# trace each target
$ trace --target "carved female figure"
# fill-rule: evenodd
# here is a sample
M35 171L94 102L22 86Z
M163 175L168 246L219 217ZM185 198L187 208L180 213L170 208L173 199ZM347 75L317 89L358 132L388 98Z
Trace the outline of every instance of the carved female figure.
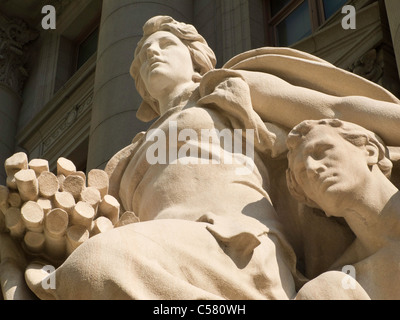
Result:
M173 159L167 163L150 164L146 156L154 141L148 139L148 135L139 135L131 146L117 154L107 167L110 177L110 194L114 190L124 209L135 212L142 222L122 227L93 238L78 248L56 272L57 289L42 290L40 283L33 280L33 273L27 272L28 284L40 298L106 298L163 299L289 299L295 294L295 256L282 231L266 189L269 183L267 169L258 153L253 161L258 165L248 175L236 175L237 169L245 166L245 162L217 163L180 164ZM248 87L240 77L230 75L218 83L214 98L198 86L202 76L213 68L215 61L213 53L193 27L179 23L168 17L157 17L149 21L144 28L145 34L136 51L132 72L144 101L138 116L150 119L149 115L159 114L159 118L148 131L156 128L166 133L168 144L164 146L167 154L172 143L178 146L179 141L173 141L170 123L177 123L176 131L182 135L189 128L200 135L203 129L218 129L253 128L246 125L247 118L239 118L240 113L253 117ZM219 139L207 144L191 139L203 159L212 159L213 152L224 149ZM226 113L224 109L237 109L236 114ZM72 287L79 282L79 290Z
M143 102L137 114L138 118L147 121L158 117L149 130L156 129L163 130L168 138L165 150L170 150L171 144L179 148L185 139L191 143L201 159L206 159L205 164L187 162L181 165L168 153L169 163L151 165L145 155L154 142L144 133L137 135L132 144L117 154L109 163L106 169L110 177L110 193L119 199L124 209L135 212L141 221L94 237L78 248L55 273L57 281L56 289L44 290L31 268L26 275L28 286L39 298L77 299L81 298L104 299L292 299L306 280L296 269L296 256L282 223L290 198L284 188L278 188L270 184L276 179L271 158L278 157L286 151L286 131L305 119L334 117L340 115L344 119L357 121L362 125L377 132L391 144L400 144L400 134L397 129L400 122L400 102L385 90L339 69L315 57L289 49L263 48L235 57L222 69L214 70L215 57L205 41L192 26L177 22L170 17L160 16L151 19L144 25L144 35L137 48L131 70ZM214 150L233 153L225 147L220 139L212 139L208 145L191 138L187 128L201 135L201 129L231 130L233 137L237 129L253 130L256 140L245 148L254 148L254 153L240 152L235 158L244 160L231 163L210 163ZM245 167L248 162L254 162L253 170L245 175L237 175L237 170ZM177 123L176 131L184 138L176 141L172 138L170 122ZM322 76L329 74L341 79L340 86ZM386 124L382 126L375 124L378 117ZM307 74L300 72L307 65Z

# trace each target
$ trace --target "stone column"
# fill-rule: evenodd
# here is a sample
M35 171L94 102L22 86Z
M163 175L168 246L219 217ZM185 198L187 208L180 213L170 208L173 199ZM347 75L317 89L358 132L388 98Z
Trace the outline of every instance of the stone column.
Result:
M393 47L395 51L396 58L397 64L397 68L399 72L399 77L400 75L400 15L399 17L400 9L400 1L396 0L385 0L385 4L386 6L389 24L393 41Z
M4 169L4 161L15 152L15 136L17 128L18 116L19 111L22 101L22 91L24 82L28 76L27 70L24 67L27 58L26 51L26 45L37 37L38 33L29 29L28 25L22 20L15 18L8 18L0 13L0 184L5 184L6 175Z
M150 18L156 15L169 15L180 21L192 23L193 5L191 0L157 0L153 1L125 0L103 0L103 5L99 36L99 42L94 93L87 169L104 168L111 157L121 149L130 144L135 135L139 132L147 129L149 125L141 122L136 117L136 112L142 100L136 91L133 79L129 76L129 71L136 45L141 38L143 25Z
M220 23L222 24L221 28L222 32L222 42L223 62L225 63L234 56L238 54L251 49L250 17L249 12L249 0L219 0L217 3L217 10L221 18ZM262 30L258 32L264 32Z

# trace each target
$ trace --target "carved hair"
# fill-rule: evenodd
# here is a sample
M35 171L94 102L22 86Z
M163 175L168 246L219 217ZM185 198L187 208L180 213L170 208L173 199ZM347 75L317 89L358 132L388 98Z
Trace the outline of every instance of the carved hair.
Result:
M142 80L140 74L140 62L138 57L144 43L149 36L159 31L166 31L171 33L180 39L187 47L192 58L193 66L196 75L193 81L199 82L204 74L215 68L216 62L216 58L214 53L205 40L192 25L179 22L168 16L156 16L147 21L143 28L144 33L142 38L138 43L135 52L134 58L130 70L130 75L134 78L137 90L144 100L138 111L137 116L140 120L146 121L150 121L160 115L159 106L157 101L151 97Z
M320 209L320 207L312 200L307 197L303 191L300 185L297 181L291 167L293 156L297 147L302 143L309 132L318 125L330 126L337 129L339 135L352 144L358 147L366 146L366 145L371 144L375 145L379 150L378 161L377 165L385 176L390 179L393 166L387 155L387 150L381 138L380 138L374 133L364 128L352 123L346 122L336 119L330 119L326 120L312 120L304 121L293 129L288 136L287 143L289 151L288 155L289 163L289 167L286 174L288 188L293 197L297 200L311 207Z

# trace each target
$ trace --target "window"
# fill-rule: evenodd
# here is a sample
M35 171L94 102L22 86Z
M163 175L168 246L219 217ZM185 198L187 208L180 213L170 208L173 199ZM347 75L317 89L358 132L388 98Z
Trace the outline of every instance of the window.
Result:
M301 4L276 26L276 33L277 41L280 46L288 46L298 41L312 33L312 28L311 21L309 13L309 5L307 1L305 1Z
M77 6L70 10L75 13L70 13L65 20L69 22L64 24L64 28L57 28L59 39L57 57L57 68L55 73L54 94L64 87L77 74L79 75L78 69L84 72L83 67L93 67L86 62L94 61L99 38L99 28L102 9L102 0L86 0L84 1L75 1ZM64 20L61 14L60 20Z
M344 6L348 0L266 0L266 5L268 24L269 45L282 46L290 46L300 40L312 34L322 24L332 16Z
M77 171L81 171L86 173L87 168L86 167L88 151L89 140L88 136L84 141L79 144L68 156L62 155L63 156L71 161L75 164L76 168Z
M93 31L78 45L77 62L77 69L78 69L83 66L83 65L91 56L97 52L97 48L98 42L99 31L98 27Z
M272 16L274 16L282 9L292 1L290 0L283 0L279 1L275 0L271 0L270 3L271 8Z
M86 29L80 36L75 36L75 39L62 35L60 36L58 58L54 92L56 92L64 86L67 82L97 51L99 30L97 23L95 28Z
M323 0L324 15L325 19L325 20L329 19L332 15L344 6L347 1L348 0L334 0L336 1L328 0Z

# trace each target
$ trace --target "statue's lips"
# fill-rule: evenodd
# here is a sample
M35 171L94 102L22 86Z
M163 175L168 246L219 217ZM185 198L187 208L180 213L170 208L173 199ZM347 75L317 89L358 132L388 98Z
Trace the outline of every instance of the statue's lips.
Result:
M321 191L326 191L329 187L337 183L338 179L336 174L329 174L331 175L320 176L318 180L319 180L320 184L320 186L323 190Z
M165 63L161 60L157 59L151 59L149 62L149 66L152 67L158 64L160 64Z

